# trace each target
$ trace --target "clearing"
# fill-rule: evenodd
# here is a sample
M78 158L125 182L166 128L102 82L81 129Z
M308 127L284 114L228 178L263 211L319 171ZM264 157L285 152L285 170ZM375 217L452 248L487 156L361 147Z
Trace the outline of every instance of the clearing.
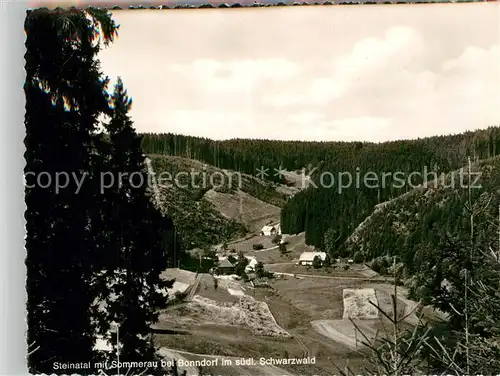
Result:
M343 301L344 307L343 318L346 319L350 318L367 319L377 319L379 316L379 312L376 306L378 306L378 302L377 297L373 288L363 288L359 289L343 289Z
M188 328L195 324L202 325L211 325L243 326L249 328L254 335L287 338L291 336L276 323L266 303L255 300L251 297L245 296L239 298L237 302L218 302L195 294L193 301L181 306L175 306L161 314L161 321L175 321L177 326Z
M271 221L276 222L280 220L280 208L276 206L267 203L240 190L235 191L235 193L227 193L217 192L212 189L205 193L204 198L213 204L216 210L228 219L233 219L245 225L249 232L253 232L259 230L265 225Z

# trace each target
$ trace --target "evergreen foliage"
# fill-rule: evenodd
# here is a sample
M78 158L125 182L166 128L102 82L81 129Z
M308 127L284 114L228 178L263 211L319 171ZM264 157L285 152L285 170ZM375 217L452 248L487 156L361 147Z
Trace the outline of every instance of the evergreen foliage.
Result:
M280 166L290 171L299 171L311 176L313 182L318 188L310 187L296 194L286 202L282 213L281 224L283 233L297 234L306 231L306 243L324 249L334 247L325 245L325 234L331 227L340 246L357 226L372 212L376 205L410 191L413 187L400 181L402 176L407 177L413 172L430 173L448 172L466 165L467 156L472 156L474 160L488 158L498 155L500 151L500 127L491 127L485 130L471 131L456 135L430 137L425 139L394 141L382 143L340 142L313 142L234 139L222 141L172 134L144 134L142 146L145 152L193 158L218 167L253 175L262 166L271 170ZM424 176L412 176L412 186L423 183ZM270 174L267 179L287 183L284 179ZM343 172L352 174L352 183L347 187L348 175L338 176ZM361 184L355 183L358 175ZM376 175L378 180L369 179ZM321 188L321 180L326 187ZM365 175L368 182L363 182Z
M25 23L26 39L25 69L27 75L24 88L26 95L25 175L27 187L25 193L27 207L26 216L27 279L28 343L36 345L37 350L31 353L28 360L30 372L52 374L54 362L77 362L93 359L95 323L92 319L92 306L96 293L90 288L99 254L94 235L97 230L88 224L92 218L97 187L86 174L91 174L93 165L93 138L100 113L109 113L106 90L107 80L102 77L96 57L102 43L112 42L117 28L107 12L89 8L84 11L75 9L50 11L43 9L28 12ZM36 178L45 173L54 181L57 174L63 172L76 177L82 184L80 189L74 179L70 179L67 186L56 191L54 183L45 188L37 184ZM96 43L96 28L101 30L101 39Z
M140 147L141 141L132 128L132 123L127 113L131 104L120 81L110 102L107 90L108 79L101 73L97 56L102 44L112 42L118 28L107 11L90 7L85 9L52 10L40 9L28 12L25 23L26 39L26 136L25 140L26 216L28 343L33 350L27 355L30 373L54 374L53 363L74 363L102 361L108 355L95 347L97 335L110 339L112 322L120 324L121 359L146 360L155 358L149 326L156 321L159 309L166 306L167 296L159 291L172 283L160 280L159 273L174 261L171 249L176 237L172 220L155 209L146 190L147 185L134 186L125 178L121 187L114 185L103 190L101 178L104 171L116 179L120 172L145 178L144 156ZM99 118L105 114L111 118L103 134L99 129ZM44 187L36 181L41 175L50 176L51 183ZM64 175L70 177L64 186L57 186L55 179ZM93 368L88 373L98 373Z
M105 235L108 241L105 251L109 256L103 270L108 285L106 305L107 323L120 323L120 356L123 361L137 361L137 359L154 359L155 351L150 336L150 325L158 321L158 310L166 307L166 287L172 287L173 281L163 281L159 274L168 267L169 250L163 248L165 238L174 231L172 221L168 218L164 218L154 206L147 192L148 173L145 164L145 157L140 147L141 139L136 133L128 113L132 104L120 78L118 80L111 98L112 113L110 122L105 125L109 141L106 148L108 158L104 164L106 172L118 180L111 187L104 189L101 203L106 209L107 216L101 225L109 230ZM111 327L103 327L104 333L110 333Z

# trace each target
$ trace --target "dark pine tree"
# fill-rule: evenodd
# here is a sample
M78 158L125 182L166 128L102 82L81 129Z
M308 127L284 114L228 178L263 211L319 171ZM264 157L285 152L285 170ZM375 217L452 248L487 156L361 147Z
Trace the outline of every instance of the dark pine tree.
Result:
M107 12L90 8L86 10L54 10L40 9L28 12L25 23L26 39L26 73L25 92L27 100L25 122L26 131L25 146L26 202L27 296L28 344L32 350L28 358L30 373L54 373L54 362L75 363L92 361L95 336L94 323L92 317L93 291L90 287L94 266L95 246L90 219L94 207L92 183L86 174L91 171L92 138L98 116L109 108L105 91L106 81L102 79L96 59L100 47L96 32L98 28L105 43L113 39L116 27ZM65 183L62 173L70 177L64 187L56 187L57 175ZM47 180L36 180L43 175Z
M103 200L111 215L110 238L115 240L110 242L107 252L110 256L107 274L111 294L107 302L108 323L114 322L119 325L120 361L154 360L155 350L152 343L150 326L158 320L158 311L166 307L167 301L166 289L172 286L173 281L164 281L159 275L172 263L170 255L172 244L170 240L176 237L171 219L165 217L155 208L151 198L149 178L144 155L141 149L141 139L134 130L133 123L128 114L131 102L119 78L111 99L112 114L111 119L105 127L108 134L110 158L106 172L115 178L115 184L103 190Z

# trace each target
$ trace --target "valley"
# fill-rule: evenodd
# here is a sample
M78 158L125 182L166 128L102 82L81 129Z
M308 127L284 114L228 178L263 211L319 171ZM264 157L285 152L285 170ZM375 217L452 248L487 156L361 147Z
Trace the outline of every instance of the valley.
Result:
M185 294L160 314L159 322L154 325L155 343L161 355L172 359L183 360L219 359L218 364L202 367L203 374L231 375L237 374L252 375L324 375L338 368L362 369L365 362L363 354L366 350L359 328L373 340L384 327L384 318L371 306L370 300L390 311L391 278L381 276L364 264L349 264L345 258L337 265L318 269L297 265L301 254L314 251L315 247L305 244L305 233L280 235L287 251L282 252L279 245L273 242L274 235L262 235L261 228L268 223L279 224L280 211L278 207L250 195L249 190L244 188L222 193L209 188L198 200L206 200L212 205L210 210L221 218L241 224L247 232L242 237L200 247L194 254L214 252L218 259L241 255L255 259L263 264L266 271L273 274L273 278L265 278L265 285L259 286L254 274L246 281L236 274L218 275L204 271L189 271L175 268L165 271L161 277L167 280L175 279L176 283L169 294ZM316 359L314 364L285 364L277 366L259 365L259 359L263 357L277 359L310 357ZM347 291L355 295L367 290L371 291L371 298L363 298L353 306L344 296ZM398 301L401 312L409 312L416 303L401 296ZM234 359L254 359L254 365L234 366ZM179 370L195 375L201 370L179 365ZM196 162L174 157L177 163L192 165ZM406 318L408 324L415 320L415 313ZM277 196L281 194L278 186L274 186ZM262 249L254 249L255 244L261 245ZM198 210L197 205L186 210ZM170 196L179 201L180 196ZM164 192L160 186L160 195ZM221 364L226 358L226 365ZM227 365L228 358L232 365Z
M435 265L441 265L440 252L431 253L442 235L437 225L456 233L461 214L459 207L467 200L467 189L452 185L464 180L463 168L442 175L442 179L424 180L417 186L396 191L377 192L347 189L340 202L338 192L304 185L300 171L322 171L325 162L302 169L282 170L283 180L265 180L243 173L180 156L150 155L156 172L195 171L194 177L203 172L219 176L216 186L159 188L159 208L173 217L185 251L193 260L189 267L183 262L164 272L162 278L177 280L170 293L176 296L172 304L162 312L155 328L155 343L159 349L180 359L185 356L200 359L205 356L225 358L253 358L255 363L237 368L244 374L270 374L275 371L293 375L324 375L341 368L361 372L369 366L370 351L365 344L383 342L391 335L391 316L397 317L399 330L406 335L428 323L447 322L453 318L448 307L438 304L431 294ZM471 162L470 169L481 175L482 189L471 192L470 200L500 203L496 189L500 174L500 156ZM279 359L309 357L315 360L314 364L298 364L260 365L257 360L263 356ZM205 372L229 376L235 372L234 363L231 367L219 365L206 367ZM365 146L372 153L393 145ZM326 226L317 221L321 217L332 222ZM395 314L392 298L397 283ZM345 209L339 219L334 216L340 212L336 204ZM493 216L497 205L486 206ZM466 143L471 136L467 133L459 142ZM197 176L194 181L199 184L204 177ZM439 139L436 144L452 141ZM313 180L318 182L318 175L312 175ZM308 196L310 203L302 201ZM478 220L479 228L485 224Z

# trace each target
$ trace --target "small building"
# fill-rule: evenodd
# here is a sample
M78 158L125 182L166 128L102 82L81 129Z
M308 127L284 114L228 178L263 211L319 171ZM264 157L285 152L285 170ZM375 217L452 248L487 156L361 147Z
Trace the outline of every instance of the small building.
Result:
M235 270L235 268L234 266L229 260L225 259L219 259L219 264L217 268L218 275L219 274L229 275L234 274Z
M275 227L274 225L276 232L276 234L281 235L282 235L281 226L279 222Z
M313 263L314 258L317 256L321 259L322 263L326 258L326 252L303 252L300 256L298 263L300 265L312 265Z
M277 233L276 228L275 226L267 225L263 227L261 231L261 235L266 236L271 236L276 234Z
M258 262L256 258L252 256L245 256L249 262L245 269L245 271L247 274L255 271L255 266L256 266Z

